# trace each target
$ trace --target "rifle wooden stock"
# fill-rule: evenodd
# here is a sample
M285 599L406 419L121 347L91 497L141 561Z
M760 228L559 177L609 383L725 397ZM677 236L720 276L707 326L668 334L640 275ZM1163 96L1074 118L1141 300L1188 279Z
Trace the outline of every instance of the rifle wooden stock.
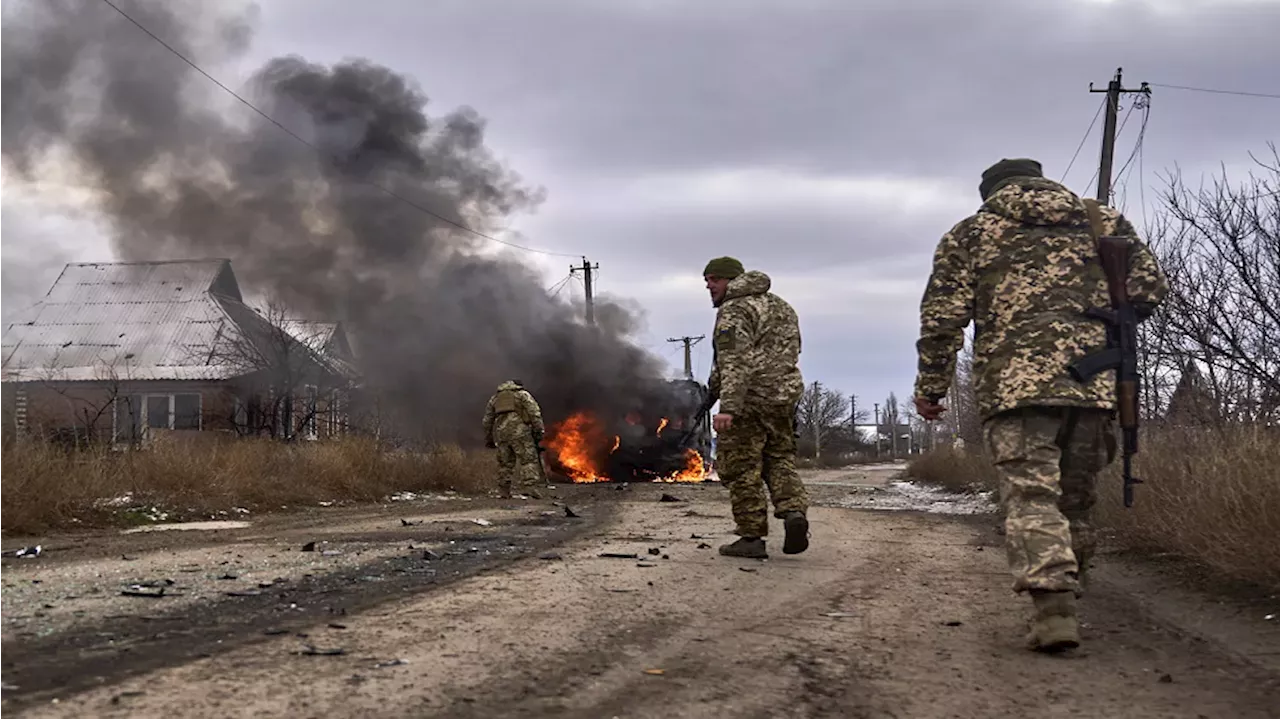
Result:
M1106 348L1071 362L1067 369L1077 381L1086 382L1101 371L1114 370L1117 411L1122 437L1122 466L1124 507L1131 507L1133 503L1133 486L1142 482L1132 475L1132 458L1138 451L1140 377L1138 365L1138 315L1128 296L1127 286L1130 244L1126 237L1102 236L1102 222L1099 204L1086 199L1086 206L1100 264L1106 279L1110 308L1089 308L1084 315L1103 321L1106 325Z

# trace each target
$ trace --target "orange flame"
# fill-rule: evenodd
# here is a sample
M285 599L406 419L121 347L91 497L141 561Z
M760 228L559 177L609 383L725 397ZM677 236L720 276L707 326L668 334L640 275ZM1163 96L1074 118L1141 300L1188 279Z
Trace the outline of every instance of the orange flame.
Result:
M656 435L660 437L662 432L669 423L668 419L664 417L661 420L659 425L657 429Z
M607 477L603 476L595 453L601 449L607 440L599 424L593 416L585 412L577 412L553 427L546 445L554 454L558 463L565 471L568 477L575 483L590 483L607 481ZM620 439L615 437L615 449Z
M669 483L680 482L703 482L706 478L706 469L702 456L695 449L685 449L686 465L684 469L660 480Z
M620 435L615 435L614 443L610 451L610 455L617 450L620 445Z

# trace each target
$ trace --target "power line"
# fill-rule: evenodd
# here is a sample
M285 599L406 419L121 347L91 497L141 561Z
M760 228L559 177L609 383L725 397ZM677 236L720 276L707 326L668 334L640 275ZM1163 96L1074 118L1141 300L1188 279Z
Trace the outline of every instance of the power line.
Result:
M1188 91L1209 93L1263 98L1276 99L1280 99L1280 94L1262 93L1257 92L1237 91L1176 85L1172 85L1156 83L1148 83L1154 87L1160 87Z
M211 75L124 11L110 0L100 0L136 27L203 76L257 114L297 141L315 151L341 171L341 167L320 148L309 142L269 115ZM552 256L578 257L578 254L556 252L525 246L495 237L471 228L459 222L440 215L424 206L372 181L348 176L350 180L367 185L432 217L479 237L520 250Z
M1106 99L1100 104L1089 126L1081 140L1062 176L1060 183L1064 182L1090 135L1105 105Z

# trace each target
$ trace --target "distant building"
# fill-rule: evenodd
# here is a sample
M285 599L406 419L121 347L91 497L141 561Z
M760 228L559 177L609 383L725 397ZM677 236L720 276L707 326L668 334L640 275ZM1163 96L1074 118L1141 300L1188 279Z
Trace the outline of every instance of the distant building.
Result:
M234 435L266 435L283 439L316 438L343 432L350 390L356 377L349 343L340 324L271 319L245 304L229 259L166 262L68 264L46 296L6 328L3 335L3 378L6 430L70 439L135 443L163 435L219 432Z

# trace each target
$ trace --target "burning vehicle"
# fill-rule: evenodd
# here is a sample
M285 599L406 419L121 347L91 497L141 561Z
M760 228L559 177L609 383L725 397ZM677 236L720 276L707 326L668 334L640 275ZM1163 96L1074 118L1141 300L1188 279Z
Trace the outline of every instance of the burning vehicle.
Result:
M600 417L588 411L578 411L549 427L544 442L547 467L550 474L576 483L657 481L662 482L701 482L707 478L712 462L712 435L709 408L705 405L710 391L695 380L669 380L653 391L640 393L633 406L620 416Z

